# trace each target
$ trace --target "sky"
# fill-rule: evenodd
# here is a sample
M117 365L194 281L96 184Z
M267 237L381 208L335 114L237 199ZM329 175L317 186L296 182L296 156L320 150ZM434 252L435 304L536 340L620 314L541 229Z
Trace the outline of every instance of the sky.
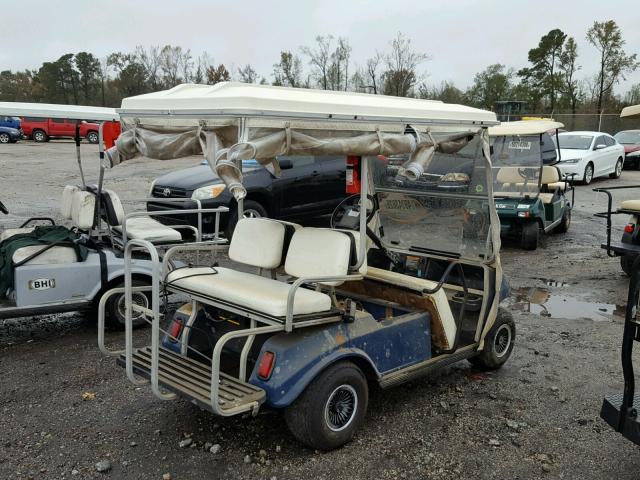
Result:
M559 28L577 40L582 68L579 77L593 76L598 64L597 51L586 42L585 34L594 21L615 20L621 28L628 53L640 53L640 11L637 0L582 1L572 0L505 1L443 0L364 1L360 0L264 0L260 1L174 0L111 0L104 2L85 0L66 0L59 2L29 0L19 4L19 8L3 9L0 19L4 47L0 51L0 71L39 67L43 61L56 60L61 54L88 51L101 58L114 51L132 51L136 45L179 45L197 55L206 50L216 64L241 66L248 63L270 81L273 64L277 62L281 50L299 51L300 46L313 44L317 35L331 34L348 38L353 49L352 58L361 65L378 50L385 51L391 39L400 31L409 37L416 50L427 53L431 59L420 67L427 84L438 84L446 79L464 89L472 83L474 74L493 63L501 63L517 69L527 65L527 54L550 29ZM640 69L615 89L622 93L633 84L640 83Z

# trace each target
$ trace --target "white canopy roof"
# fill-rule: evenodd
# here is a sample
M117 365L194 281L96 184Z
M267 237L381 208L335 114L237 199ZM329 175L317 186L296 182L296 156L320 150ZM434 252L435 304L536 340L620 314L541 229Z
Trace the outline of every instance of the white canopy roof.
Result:
M640 105L635 105L633 106L629 106L624 108L621 113L620 117L640 117Z
M6 102L0 102L0 115L9 116L53 118L62 118L74 120L120 121L120 119L115 109L111 108L89 106L34 103Z
M460 123L484 125L497 124L495 113L474 108L435 101L367 94L257 85L234 82L222 82L212 86L207 85L185 84L167 90L123 99L121 108L117 110L121 115L138 117L171 115L191 118L250 116L283 117L287 118L338 121L401 122L414 124L429 123Z
M564 128L564 124L550 120L526 120L522 121L505 122L489 128L489 136L532 135L540 134L558 129Z

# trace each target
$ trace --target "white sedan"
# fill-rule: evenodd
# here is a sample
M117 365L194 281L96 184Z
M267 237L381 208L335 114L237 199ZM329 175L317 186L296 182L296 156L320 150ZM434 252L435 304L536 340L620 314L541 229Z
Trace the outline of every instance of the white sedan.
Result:
M587 185L595 178L607 175L611 178L618 178L621 174L625 155L623 146L616 141L612 136L602 132L580 131L578 132L565 132L558 134L557 140L560 150L560 161L557 165L563 174L575 174L573 179Z

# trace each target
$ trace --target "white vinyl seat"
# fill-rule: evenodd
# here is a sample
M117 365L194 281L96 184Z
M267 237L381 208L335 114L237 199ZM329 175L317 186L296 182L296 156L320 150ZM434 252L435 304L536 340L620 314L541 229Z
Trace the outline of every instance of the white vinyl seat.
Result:
M155 243L173 243L182 241L182 236L180 232L155 220L149 216L129 218L126 222L126 231L128 239L137 239L146 240ZM110 204L105 207L110 211L107 215L109 223L113 231L122 236L122 225L125 220L125 212L121 201L115 192L107 189L103 189L104 194L108 199Z
M42 265L78 263L77 254L73 247L55 246L50 248L49 248L22 265ZM43 249L44 247L40 245L24 246L16 250L13 255L12 260L14 264L18 264Z
M621 203L619 209L621 210L640 211L640 200L626 200L622 202Z
M273 220L261 218L239 220L234 232L229 250L229 257L236 262L261 268L272 269L280 266L289 235L291 236L284 264L286 274L299 278L344 276L348 274L350 263L353 257L352 246L357 240L349 237L356 232L344 232L327 229L305 228L288 228L286 224ZM185 292L240 306L272 317L284 317L287 312L287 299L292 285L271 278L221 267L181 268L169 273L166 279L167 286L177 288ZM330 296L321 292L300 287L295 294L293 306L293 315L318 314L331 311L332 301ZM329 287L342 282L325 282Z

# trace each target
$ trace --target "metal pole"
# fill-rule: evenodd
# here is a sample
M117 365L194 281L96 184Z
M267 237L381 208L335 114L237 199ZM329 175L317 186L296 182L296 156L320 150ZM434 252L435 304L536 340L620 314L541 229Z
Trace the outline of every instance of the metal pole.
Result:
M83 188L87 189L86 188L86 184L83 170L81 160L80 141L81 143L80 134L80 125L78 120L76 120L75 129L75 138L77 162L79 167Z
M598 128L598 132L601 132L601 127L603 112L601 111L599 115L599 121Z

